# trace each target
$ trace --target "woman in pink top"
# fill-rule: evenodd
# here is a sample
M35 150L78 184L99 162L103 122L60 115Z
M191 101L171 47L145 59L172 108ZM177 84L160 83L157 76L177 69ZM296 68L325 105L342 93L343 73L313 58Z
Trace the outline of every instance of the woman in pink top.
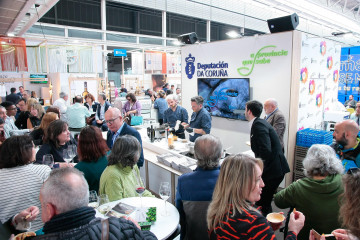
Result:
M124 117L131 116L141 116L141 103L138 101L133 93L128 93L126 96L127 101L124 105L122 110L123 112Z

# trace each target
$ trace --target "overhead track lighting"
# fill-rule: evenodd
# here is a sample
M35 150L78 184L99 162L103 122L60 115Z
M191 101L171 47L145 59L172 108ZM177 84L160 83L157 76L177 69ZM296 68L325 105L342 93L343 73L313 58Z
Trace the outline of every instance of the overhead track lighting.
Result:
M181 35L177 37L178 41L185 44L193 44L197 42L198 40L197 34L194 32L190 33L189 33Z

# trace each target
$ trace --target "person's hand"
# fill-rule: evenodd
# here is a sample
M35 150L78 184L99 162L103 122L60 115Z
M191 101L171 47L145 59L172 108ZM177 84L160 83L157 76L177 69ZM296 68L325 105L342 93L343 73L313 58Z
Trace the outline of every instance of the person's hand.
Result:
M141 231L141 228L137 221L130 217L124 216L122 217L125 218L127 220L133 222Z
M187 124L189 123L183 122L181 124L185 129L189 127L191 125Z
M97 124L102 124L104 122L101 120L96 120Z
M30 222L34 220L35 220L39 213L39 208L36 206L32 206L22 211L18 214L15 217L15 222L18 223L22 221Z
M312 229L311 231L310 229L309 240L316 240L319 238L316 238L315 234ZM320 240L326 240L325 236L323 235L321 235Z
M59 164L59 168L70 167L74 167L74 164L70 163L62 162L57 163Z
M302 212L296 211L295 210L290 214L290 218L288 226L288 230L291 231L295 232L297 236L304 225L305 219L305 217Z
M274 232L279 229L282 225L283 222L278 223L274 223L270 222L270 224ZM278 212L283 215L285 214L282 212Z
M337 240L350 240L350 237L347 231L348 230L342 229L337 229L333 231L332 234L334 235Z

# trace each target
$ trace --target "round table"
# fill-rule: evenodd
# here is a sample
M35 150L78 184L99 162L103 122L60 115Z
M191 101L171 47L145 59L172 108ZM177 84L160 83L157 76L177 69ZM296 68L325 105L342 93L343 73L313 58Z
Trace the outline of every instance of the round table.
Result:
M156 218L156 222L151 226L150 230L159 240L168 238L177 228L179 223L179 213L175 206L168 202L166 203L167 211L169 214L168 216L164 216L161 214L165 209L165 205L164 200L158 198L148 197L142 197L142 203L143 207L156 207L157 214ZM136 207L141 207L140 197L133 197L131 198L126 198L108 203L107 205L113 208L115 206L120 202ZM97 211L96 217L104 218L104 215ZM135 210L134 212L128 216L134 218L133 214L136 214Z

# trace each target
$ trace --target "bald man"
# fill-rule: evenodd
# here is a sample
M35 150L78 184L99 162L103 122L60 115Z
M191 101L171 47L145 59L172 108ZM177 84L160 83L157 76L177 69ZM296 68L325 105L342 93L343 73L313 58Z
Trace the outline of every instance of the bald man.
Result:
M359 131L359 127L355 121L351 120L346 120L336 124L334 131L333 136L336 141L336 143L332 145L338 156L341 160L346 172L351 168L358 168L360 165L360 147L359 143L360 139L357 136Z
M130 135L135 137L136 138L137 138L140 143L141 147L141 154L137 164L139 168L143 166L144 158L143 153L142 140L140 135L138 131L124 122L119 109L117 108L109 108L105 113L105 121L109 129L108 133L107 134L107 144L110 149L111 149L118 136L126 135Z
M278 104L276 100L273 98L269 98L271 99L267 99L264 103L264 108L266 115L265 120L273 127L279 138L282 148L283 153L284 151L284 143L283 139L285 131L286 125L285 117L282 113L278 108Z

